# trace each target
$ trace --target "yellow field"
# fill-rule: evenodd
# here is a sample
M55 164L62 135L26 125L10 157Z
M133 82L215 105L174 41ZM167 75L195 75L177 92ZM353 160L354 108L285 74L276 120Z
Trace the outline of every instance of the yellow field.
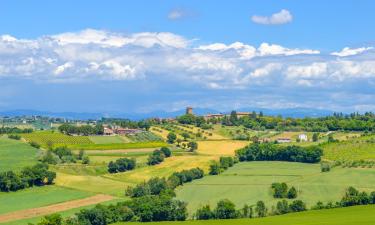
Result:
M105 175L105 177L131 183L137 183L142 182L149 179L153 177L165 177L169 176L174 172L180 171L185 169L189 169L199 167L207 172L211 160L217 159L219 157L213 156L189 155L183 156L175 156L165 159L165 161L158 165L152 166L148 166L137 169L123 173L111 174Z
M85 176L73 175L62 173L57 173L57 177L55 181L55 185L62 186L71 188L90 192L94 193L98 193L109 194L119 196L124 196L124 192L126 188L129 184L127 183L109 179L101 176Z
M217 156L224 155L233 155L235 154L235 150L242 148L249 144L251 142L246 141L230 140L226 140L222 141L199 141L198 144L198 148L197 152L200 154Z

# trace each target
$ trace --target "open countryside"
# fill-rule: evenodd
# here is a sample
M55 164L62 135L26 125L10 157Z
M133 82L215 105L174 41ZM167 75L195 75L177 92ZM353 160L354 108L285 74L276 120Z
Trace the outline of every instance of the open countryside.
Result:
M375 0L290 1L234 0L180 0L176 1L154 0L136 0L82 1L73 0L43 1L2 0L0 18L0 225L375 225L375 30L372 23L375 19Z

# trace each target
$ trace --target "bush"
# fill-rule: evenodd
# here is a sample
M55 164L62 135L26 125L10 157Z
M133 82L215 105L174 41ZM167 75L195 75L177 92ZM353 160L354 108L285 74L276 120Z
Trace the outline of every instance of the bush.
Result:
M117 159L114 163L113 161L109 162L108 167L108 172L111 173L126 172L124 171L132 170L134 169L136 165L136 161L135 159L121 158L119 159Z
M164 153L162 154L164 154L166 158L170 157L172 153L170 149L167 147L163 147L159 150L162 152Z
M21 136L16 134L10 134L9 133L8 138L16 140L20 140L21 138Z
M33 141L29 143L30 145L31 146L37 149L40 149L41 146L39 146L41 145L36 142Z
M287 198L290 199L295 199L297 196L297 190L293 187L291 187L288 192L287 194Z
M217 175L221 173L221 169L220 164L219 162L213 161L210 165L209 170L209 174L212 175Z
M208 205L206 205L198 209L197 210L194 217L197 220L207 220L214 219L215 217L215 213L211 211L210 206Z
M233 219L238 217L238 216L234 203L226 199L218 202L216 207L214 211L215 215L215 218L220 219Z
M321 163L321 172L329 172L331 168L329 164L330 163L323 162L325 163Z
M156 150L149 156L148 161L148 165L154 165L159 164L164 161L165 156L163 152L160 150Z
M299 212L304 211L306 210L306 206L305 203L300 200L294 200L289 206L289 210L292 212Z

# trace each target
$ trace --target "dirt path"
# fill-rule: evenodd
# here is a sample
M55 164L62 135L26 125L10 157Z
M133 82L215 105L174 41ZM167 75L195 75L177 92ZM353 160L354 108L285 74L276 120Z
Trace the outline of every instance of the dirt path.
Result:
M6 222L25 219L42 216L58 212L65 211L71 209L95 204L111 200L114 198L113 196L100 194L94 196L82 199L74 200L66 202L51 205L42 207L23 210L16 211L0 215L0 223L4 223Z

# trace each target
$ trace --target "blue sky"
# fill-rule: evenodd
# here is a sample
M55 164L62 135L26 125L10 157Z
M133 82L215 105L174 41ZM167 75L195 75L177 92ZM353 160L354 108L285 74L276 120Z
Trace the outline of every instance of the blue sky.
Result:
M375 16L375 1L369 1L110 1L62 1L58 3L49 1L13 1L0 2L0 110L29 109L59 111L96 112L149 111L163 109L176 110L188 105L225 110L244 107L284 108L299 107L312 107L346 112L375 110L375 50L375 31L372 27Z

